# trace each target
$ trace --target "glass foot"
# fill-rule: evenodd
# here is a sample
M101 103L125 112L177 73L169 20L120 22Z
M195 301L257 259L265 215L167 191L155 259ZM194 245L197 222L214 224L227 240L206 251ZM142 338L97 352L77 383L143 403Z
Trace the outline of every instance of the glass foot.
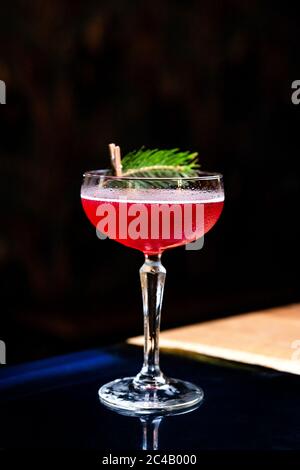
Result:
M175 411L192 407L198 404L203 400L204 394L202 389L189 382L173 379L167 379L167 383L158 387L149 390L141 390L134 385L134 377L128 377L126 378L118 379L102 386L99 391L99 396L102 403L111 408L117 410L126 410L131 412L131 414L148 414L167 413L171 411Z

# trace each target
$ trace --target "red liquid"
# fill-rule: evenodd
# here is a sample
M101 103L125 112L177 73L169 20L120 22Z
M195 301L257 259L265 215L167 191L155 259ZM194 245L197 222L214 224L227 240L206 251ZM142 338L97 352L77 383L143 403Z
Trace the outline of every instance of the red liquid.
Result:
M100 232L125 245L149 254L161 253L166 249L186 244L198 239L210 230L218 220L223 208L223 200L196 202L149 202L145 203L141 200L133 202L126 202L119 200L92 199L82 196L82 203L86 214L91 222ZM167 210L167 214L157 216L159 209ZM174 203L176 210L168 215L168 211ZM137 220L137 216L141 215L140 206L142 210L143 217Z

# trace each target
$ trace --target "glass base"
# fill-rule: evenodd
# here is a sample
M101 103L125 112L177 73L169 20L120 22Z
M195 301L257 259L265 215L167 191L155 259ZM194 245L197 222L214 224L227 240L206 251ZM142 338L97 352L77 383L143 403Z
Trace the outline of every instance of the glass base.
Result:
M167 379L167 383L158 387L149 390L141 390L134 385L134 377L129 377L118 379L102 386L99 391L99 395L101 402L110 408L122 411L128 411L132 414L138 415L141 414L162 414L186 409L194 406L198 404L203 400L204 394L202 389L189 382L173 379Z

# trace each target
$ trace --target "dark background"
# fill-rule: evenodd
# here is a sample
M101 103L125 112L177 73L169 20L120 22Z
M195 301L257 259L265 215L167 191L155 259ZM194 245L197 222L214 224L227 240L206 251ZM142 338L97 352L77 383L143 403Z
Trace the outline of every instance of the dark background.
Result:
M108 167L107 143L113 141L121 145L123 153L141 146L198 150L203 169L223 172L227 202L221 220L206 238L204 250L187 252L182 247L165 254L162 260L168 271L162 322L165 328L300 300L299 271L299 138L300 108L291 103L291 82L300 78L299 41L299 12L292 3L253 0L203 1L101 1L26 0L1 3L0 58L0 77L7 85L7 104L0 107L1 205L0 256L0 338L6 342L8 364L87 347L111 343L142 332L141 303L138 270L143 261L141 254L110 241L100 241L83 213L79 197L82 173L86 170Z

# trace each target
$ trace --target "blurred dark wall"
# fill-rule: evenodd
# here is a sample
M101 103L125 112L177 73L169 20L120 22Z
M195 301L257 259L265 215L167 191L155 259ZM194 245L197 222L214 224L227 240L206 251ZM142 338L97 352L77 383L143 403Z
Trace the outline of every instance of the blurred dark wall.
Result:
M299 176L299 126L300 108L291 103L291 82L300 78L298 11L287 2L241 1L101 1L24 0L4 3L1 7L0 55L0 77L7 85L7 104L0 107L1 202L2 206L0 241L0 338L6 341L8 363L116 341L141 332L142 324L138 269L142 263L142 255L110 241L99 241L82 211L79 195L83 170L107 167L109 163L107 144L112 141L119 143L123 152L140 147L177 147L199 151L202 168L224 172L227 203L221 220L206 238L204 249L196 253L178 249L164 255L164 263L168 270L163 316L163 328L300 300L298 226Z

